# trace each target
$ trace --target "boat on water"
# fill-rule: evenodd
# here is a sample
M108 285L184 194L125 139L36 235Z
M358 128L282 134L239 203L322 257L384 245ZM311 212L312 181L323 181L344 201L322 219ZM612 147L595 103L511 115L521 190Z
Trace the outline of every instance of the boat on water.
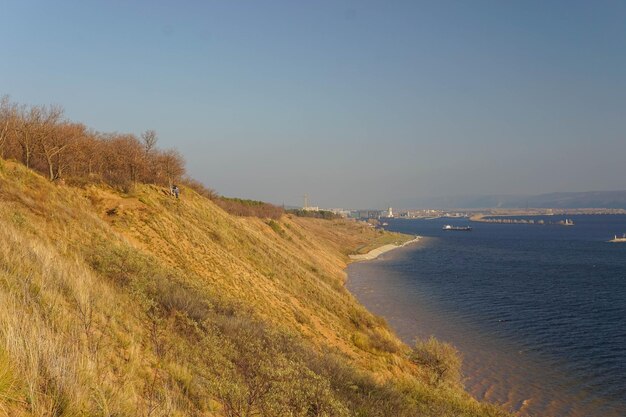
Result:
M447 231L471 231L473 227L469 226L460 226L444 225L442 229L442 230Z
M574 226L574 223L572 219L566 219L562 222L560 222L561 225L568 226Z
M626 243L626 233L625 233L621 236L623 237L618 237L616 234L613 239L609 240L608 242L614 243L618 243L622 242Z

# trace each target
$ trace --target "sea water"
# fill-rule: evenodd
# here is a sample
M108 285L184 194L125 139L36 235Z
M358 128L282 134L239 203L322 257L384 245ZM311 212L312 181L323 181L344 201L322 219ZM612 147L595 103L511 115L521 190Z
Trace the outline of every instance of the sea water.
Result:
M454 344L464 357L465 388L478 399L496 402L521 415L552 416L626 416L626 243L607 243L616 234L626 233L626 215L570 215L576 225L471 223L473 232L442 231L443 224L462 226L470 224L467 219L389 220L388 230L425 236L420 243L385 254L377 261L350 264L348 287L370 310L385 317L400 337L410 344L417 338L425 338L431 335ZM560 216L539 217L548 223L564 220Z

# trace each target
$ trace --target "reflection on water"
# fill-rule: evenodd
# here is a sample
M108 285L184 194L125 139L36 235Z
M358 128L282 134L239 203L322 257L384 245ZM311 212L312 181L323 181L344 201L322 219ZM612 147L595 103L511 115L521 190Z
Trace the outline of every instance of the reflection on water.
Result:
M430 236L415 246L391 252L376 261L349 265L348 287L370 310L384 317L406 343L433 335L454 344L464 355L465 388L476 398L500 403L521 415L554 416L603 416L616 417L626 415L626 332L624 326L626 303L626 246L607 245L602 238L609 227L602 216L579 216L576 220L577 230L550 229L526 225L478 225L472 233L441 232L436 222L416 221L396 221L391 225L395 230ZM612 216L607 220L623 222L617 226L626 229L626 218Z

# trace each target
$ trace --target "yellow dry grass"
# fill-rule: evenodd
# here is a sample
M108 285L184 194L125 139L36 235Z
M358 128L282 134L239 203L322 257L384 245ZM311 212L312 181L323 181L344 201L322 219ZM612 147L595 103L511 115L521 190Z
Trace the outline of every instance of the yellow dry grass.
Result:
M178 201L158 187L140 184L128 195L103 187L80 188L57 186L17 164L0 160L0 416L181 416L384 415L414 415L417 409L423 415L501 415L497 410L476 403L459 389L430 387L424 370L408 360L409 348L399 342L382 321L365 310L344 288L346 255L373 242L407 237L379 233L355 222L284 217L277 221L232 216L188 189Z

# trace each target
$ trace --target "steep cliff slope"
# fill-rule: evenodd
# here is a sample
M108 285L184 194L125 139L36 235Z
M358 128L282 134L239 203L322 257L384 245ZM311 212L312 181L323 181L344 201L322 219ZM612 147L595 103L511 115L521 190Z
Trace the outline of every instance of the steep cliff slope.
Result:
M278 221L230 216L205 198L185 188L179 201L157 186L137 185L130 195L104 187L78 188L54 184L18 164L0 160L0 415L23 416L290 416L502 415L496 408L476 403L462 391L458 380L437 378L437 372L398 341L383 322L363 309L343 287L348 252L381 238L380 233L353 222L284 217Z

